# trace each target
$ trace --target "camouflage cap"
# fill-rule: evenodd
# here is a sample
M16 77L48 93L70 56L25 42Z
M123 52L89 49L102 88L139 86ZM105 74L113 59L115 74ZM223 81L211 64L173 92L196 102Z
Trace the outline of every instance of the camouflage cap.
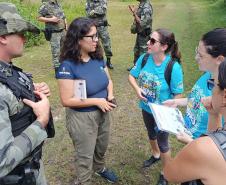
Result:
M26 32L26 31L34 33L40 33L40 31L38 27L29 22L24 20L19 14L17 10L15 5L10 3L4 2L0 2L0 35L4 35L14 33Z

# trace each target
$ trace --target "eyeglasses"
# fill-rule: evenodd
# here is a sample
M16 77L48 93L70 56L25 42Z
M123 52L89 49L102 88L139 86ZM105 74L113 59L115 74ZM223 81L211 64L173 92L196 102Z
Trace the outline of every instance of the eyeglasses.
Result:
M92 39L92 41L96 41L98 38L98 34L96 33L97 34L82 36L84 37L88 37Z
M151 44L153 45L157 42L161 43L161 42L151 37L149 39Z

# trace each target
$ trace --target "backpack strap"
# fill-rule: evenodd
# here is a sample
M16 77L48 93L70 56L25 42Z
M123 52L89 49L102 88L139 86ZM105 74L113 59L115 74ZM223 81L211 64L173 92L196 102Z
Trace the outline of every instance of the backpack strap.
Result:
M206 135L212 138L212 139L217 146L223 156L226 162L226 130L218 130L216 131L205 134Z
M171 59L168 63L165 70L164 75L164 77L169 87L170 87L171 77L173 67L176 62L175 61ZM143 58L142 61L141 65L141 69L146 65L148 58L150 54L148 53L146 53Z
M150 54L148 53L146 53L143 58L142 61L141 65L141 69L146 65L148 58Z
M170 87L171 78L172 72L173 67L176 62L175 61L171 59L168 63L166 68L164 74L165 79L169 87Z

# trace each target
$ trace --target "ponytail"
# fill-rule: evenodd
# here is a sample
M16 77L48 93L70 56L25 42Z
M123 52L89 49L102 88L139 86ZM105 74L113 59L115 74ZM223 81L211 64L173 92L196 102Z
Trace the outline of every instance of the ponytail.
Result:
M159 35L160 43L164 45L168 45L168 47L165 52L167 54L168 52L171 56L173 61L174 60L177 60L179 64L180 62L181 64L181 54L178 47L178 43L179 42L175 41L175 37L173 32L172 32L167 29L164 29L160 28L162 29L157 29L156 31Z
M173 43L170 49L171 56L173 60L177 60L179 64L180 62L181 64L181 52L179 50L178 46L178 42L176 41L175 40L174 45Z

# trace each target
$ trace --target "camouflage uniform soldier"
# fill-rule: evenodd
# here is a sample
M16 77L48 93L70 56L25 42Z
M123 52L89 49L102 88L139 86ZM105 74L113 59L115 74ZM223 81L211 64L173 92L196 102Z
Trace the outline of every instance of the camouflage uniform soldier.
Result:
M24 20L17 12L15 5L14 4L1 2L0 5L0 142L0 185L47 185L44 173L43 164L41 160L41 155L42 143L47 137L47 133L45 129L49 119L49 102L46 96L50 94L48 86L45 83L33 84L29 76L20 69L13 65L11 60L22 55L25 41L24 32L28 31L30 32L39 33L39 29L30 23ZM34 102L35 96L33 90L37 90L36 95L40 98L40 102Z
M113 69L113 66L111 62L112 52L111 46L111 42L107 26L108 26L108 23L106 15L107 15L107 0L87 0L86 7L86 12L88 17L95 20L97 25L97 31L102 43L107 60L107 67L111 69Z
M137 10L133 5L129 5L129 8L132 13L134 17L134 21L132 25L131 26L131 33L133 34L137 34L136 40L134 48L134 62L133 60L134 65L141 54L146 53L147 49L147 43L149 39L149 36L152 30L152 18L153 10L149 0L137 0L140 2ZM128 72L130 69L132 68L128 68Z
M52 52L52 59L55 70L56 72L60 64L59 62L60 48L60 43L63 38L65 35L65 30L67 29L66 18L61 6L60 5L57 0L42 0L42 5L40 6L38 20L42 22L45 22L45 32L46 40L50 41L51 48Z

